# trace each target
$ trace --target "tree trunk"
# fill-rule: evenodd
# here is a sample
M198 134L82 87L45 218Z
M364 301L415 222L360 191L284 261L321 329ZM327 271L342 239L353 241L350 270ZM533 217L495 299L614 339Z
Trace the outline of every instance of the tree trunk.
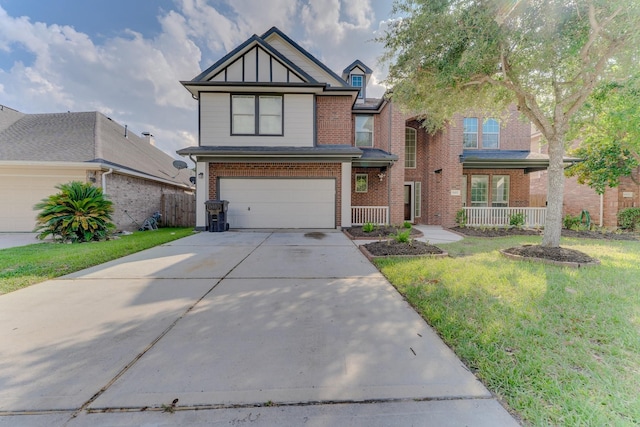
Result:
M564 186L564 166L563 162L564 154L564 139L557 136L548 140L549 165L548 172L547 209L544 233L541 245L545 247L559 247L561 234Z

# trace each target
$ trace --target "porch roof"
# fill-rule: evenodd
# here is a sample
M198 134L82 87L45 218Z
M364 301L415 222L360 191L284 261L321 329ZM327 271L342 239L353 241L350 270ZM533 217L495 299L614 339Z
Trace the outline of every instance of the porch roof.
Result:
M534 153L524 150L463 150L463 152L459 157L464 169L524 169L525 173L543 170L547 169L549 165L549 158L547 154ZM567 158L567 162L571 163L573 159Z

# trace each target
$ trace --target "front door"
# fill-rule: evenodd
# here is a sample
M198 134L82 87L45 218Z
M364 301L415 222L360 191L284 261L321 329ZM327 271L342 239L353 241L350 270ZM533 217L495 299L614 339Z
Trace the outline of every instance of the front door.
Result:
M412 185L409 185L405 184L404 187L404 219L407 221L411 221L413 220L412 215Z

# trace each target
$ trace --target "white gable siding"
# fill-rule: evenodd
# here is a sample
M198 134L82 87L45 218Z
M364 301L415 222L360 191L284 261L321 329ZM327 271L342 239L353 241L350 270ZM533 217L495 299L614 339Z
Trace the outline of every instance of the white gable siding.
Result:
M274 34L267 39L267 41L270 45L296 65L319 82L328 83L332 86L340 86L344 85L344 82L337 80L320 67L278 36Z
M304 79L301 78L278 58L274 57L262 48L255 46L237 58L225 68L217 72L210 80L217 82L242 82L253 83L257 82L274 83L304 83Z
M271 81L271 56L261 49L259 49L258 58L258 81L263 82L267 82Z
M238 58L235 62L230 65L226 70L227 76L227 81L234 82L239 82L243 81L243 63L242 58Z
M210 81L220 82L224 82L225 80L225 71L223 70L214 76Z
M256 64L257 56L256 58L257 51L257 47L247 52L244 56L244 82L257 82L256 68Z
M305 94L284 94L284 136L230 136L230 93L202 93L200 97L200 144L206 146L313 146L313 136L314 100L313 95Z

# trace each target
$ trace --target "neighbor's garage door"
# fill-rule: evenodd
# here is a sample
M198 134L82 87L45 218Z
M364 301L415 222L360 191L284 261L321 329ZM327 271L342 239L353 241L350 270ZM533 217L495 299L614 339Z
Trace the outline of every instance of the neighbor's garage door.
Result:
M36 224L35 218L38 212L33 209L34 205L43 199L60 191L54 187L58 184L65 183L75 180L85 181L86 174L85 170L50 169L46 167L26 167L22 168L4 167L0 169L0 231L7 232L32 232Z
M228 214L228 222L231 228L335 228L335 180L331 179L250 179L220 178L220 198L229 201Z

